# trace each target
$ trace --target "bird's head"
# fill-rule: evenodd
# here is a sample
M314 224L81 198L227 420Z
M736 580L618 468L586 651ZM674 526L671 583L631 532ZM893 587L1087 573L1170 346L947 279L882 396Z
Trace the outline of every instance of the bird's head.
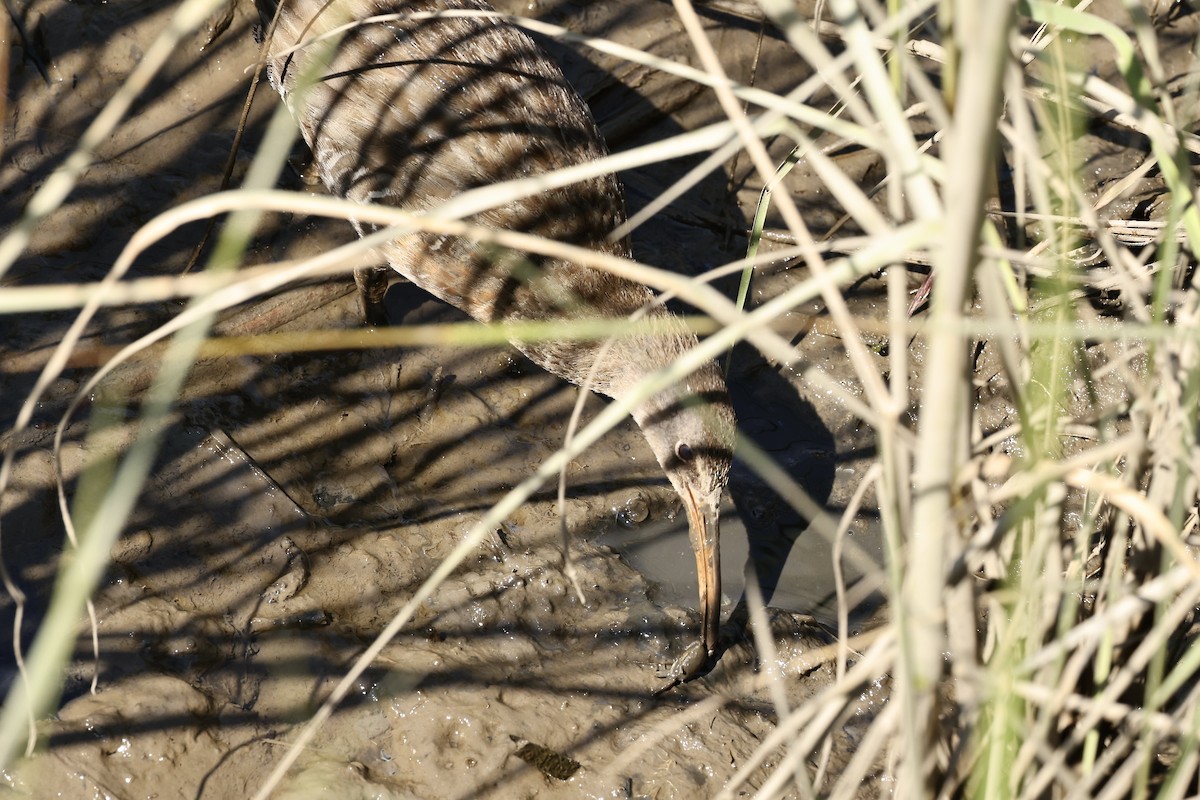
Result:
M683 381L651 398L635 409L634 416L671 483L683 501L689 525L689 534L697 565L701 622L701 641L710 657L716 649L720 615L721 584L719 542L719 510L722 494L727 484L734 446L736 426L725 383L715 364L709 363Z

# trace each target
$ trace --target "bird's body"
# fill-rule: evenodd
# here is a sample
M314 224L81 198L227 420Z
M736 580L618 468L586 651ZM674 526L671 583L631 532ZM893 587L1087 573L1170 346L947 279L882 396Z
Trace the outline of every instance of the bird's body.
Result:
M470 189L596 160L607 153L586 105L570 87L556 64L524 33L504 21L482 17L412 18L404 15L444 10L491 11L482 0L334 0L278 0L282 5L269 47L268 65L271 82L289 104L329 191L353 201L424 210ZM627 317L653 302L646 286L579 264L523 254L516 258L464 238L414 233L382 248L390 267L433 294L483 322ZM710 654L715 647L720 585L717 557L717 509L727 478L735 426L725 384L715 364L709 362L680 384L640 404L633 414L687 508L701 581L702 638ZM513 344L548 371L611 397L621 397L645 376L666 366L696 344L696 338L670 313L658 306L649 312L659 328L654 335L617 338L607 350L599 342L557 341ZM625 217L624 200L617 180L609 174L510 202L470 218L479 225L526 232L620 256L630 255L627 241L609 242L608 235ZM319 80L299 102L292 94L298 77L310 62L314 48L290 49L344 23L384 14L402 16L354 27L345 34ZM367 295L379 293L379 282L365 272L355 276ZM266 25L275 11L276 0L257 0Z

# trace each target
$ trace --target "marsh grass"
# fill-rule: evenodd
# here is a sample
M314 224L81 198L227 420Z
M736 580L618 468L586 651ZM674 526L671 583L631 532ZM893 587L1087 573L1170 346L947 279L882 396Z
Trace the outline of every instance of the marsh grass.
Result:
M163 420L202 347L287 349L285 338L204 343L213 314L306 277L339 269L375 243L417 228L470 236L504 247L570 257L674 293L712 321L699 348L622 404L611 404L482 518L379 636L300 733L258 796L265 797L297 754L422 601L500 522L629 412L630 405L746 339L773 362L838 395L874 431L878 455L842 515L819 507L785 471L747 443L744 460L839 546L868 489L874 492L887 548L881 576L891 615L881 627L852 639L843 606L837 647L807 657L838 664L834 684L796 708L777 695L778 728L729 779L721 795L854 797L868 776L889 775L896 796L1077 797L1181 797L1196 792L1200 650L1191 624L1200 593L1197 530L1200 299L1192 260L1200 238L1192 165L1197 92L1193 60L1182 80L1166 73L1158 43L1173 14L1188 18L1187 4L1105 4L1106 18L1084 3L828 0L819 19L804 17L790 0L714 5L768 18L815 73L784 97L731 82L689 2L674 2L702 70L532 21L515 23L711 86L728 121L570 171L473 191L424 217L271 191L288 135L282 115L242 190L196 200L146 224L103 283L54 291L22 286L0 293L3 314L80 306L79 321L47 364L7 438L0 491L8 487L20 435L43 391L62 370L88 318L102 304L190 296L186 312L118 354L79 392L82 399L120 362L170 337L158 377L142 401L136 447L89 465L73 498L62 497L63 522L76 533L49 612L0 715L0 759L11 760L39 717L53 710L63 663L80 618L149 469ZM486 231L455 221L491 204L591 175L692 152L715 154L663 194L668 199L742 150L764 185L750 241L741 294L735 304L704 283L510 232ZM310 262L231 273L260 212L297 209L391 227ZM69 194L72 183L159 63L148 57L0 244L0 276L25 249L33 226ZM133 256L184 221L232 215L204 275L125 280ZM858 388L849 392L769 325L818 296L843 340ZM1088 184L1078 141L1096 126L1121 134L1140 161L1127 180L1101 190ZM840 772L828 768L828 744L861 693L888 680L891 695ZM814 170L843 220L829 232L811 232L782 179L798 163ZM979 384L971 369L980 348L994 348L1012 415L1005 426L985 430L975 413ZM802 264L810 277L758 306L744 307L757 268L786 259ZM889 307L885 320L856 319L843 294L855 279L886 269ZM395 332L483 345L514 336L604 336L610 329L490 329ZM881 182L861 186L831 155L844 150L871 150L886 168ZM908 319L909 267L932 264L935 280L930 311ZM186 0L160 46L171 48L210 13L214 3ZM1146 192L1157 186L1152 219L1111 219L1119 200ZM862 331L884 329L890 340L886 374L867 352ZM789 248L758 249L768 219L779 217ZM92 410L92 436L100 437L123 397ZM922 370L912 372L906 343L917 337L924 346ZM785 161L770 158L765 144L778 136L793 147ZM680 715L679 724L734 698L717 696ZM1098 52L1112 57L1113 79L1091 68ZM331 333L311 346L346 347L346 333ZM792 665L762 674L761 682L787 682ZM760 785L745 784L768 761L776 765ZM754 631L772 665L768 632ZM357 347L387 338L355 335Z

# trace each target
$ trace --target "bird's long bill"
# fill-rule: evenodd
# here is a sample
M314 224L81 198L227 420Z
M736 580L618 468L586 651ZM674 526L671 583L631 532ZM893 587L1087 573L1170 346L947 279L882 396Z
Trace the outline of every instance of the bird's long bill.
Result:
M697 567L701 621L701 640L709 657L716 651L720 618L721 581L719 539L719 508L717 503L704 503L693 496L689 491L685 504L689 527L689 535L695 555Z

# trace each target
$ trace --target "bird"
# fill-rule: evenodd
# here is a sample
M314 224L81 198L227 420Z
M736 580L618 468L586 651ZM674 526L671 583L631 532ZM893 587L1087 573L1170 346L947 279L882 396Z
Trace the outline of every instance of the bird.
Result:
M255 0L266 31L266 70L271 84L290 108L328 192L359 203L379 203L420 212L470 189L593 161L608 154L603 138L586 104L569 84L557 63L518 27L496 16L412 17L414 13L494 10L481 0ZM623 398L643 379L698 345L696 336L643 285L585 265L532 254L505 257L492 248L465 238L419 233L401 236L380 249L387 267L360 268L355 275L368 324L378 323L389 269L481 322L558 321L629 317L648 307L655 333L615 338L607 348L595 341L512 341L519 351L549 372L611 398ZM736 424L725 381L716 363L709 361L676 384L639 403L631 413L684 506L698 571L700 659L685 670L712 659L718 648L721 597L719 510L731 466ZM608 174L512 201L469 218L474 224L530 233L629 259L630 242L608 236L626 217L624 195L616 176ZM317 55L303 44L350 20L364 21L345 33L309 91L297 93L297 80ZM360 236L372 230L355 222Z

